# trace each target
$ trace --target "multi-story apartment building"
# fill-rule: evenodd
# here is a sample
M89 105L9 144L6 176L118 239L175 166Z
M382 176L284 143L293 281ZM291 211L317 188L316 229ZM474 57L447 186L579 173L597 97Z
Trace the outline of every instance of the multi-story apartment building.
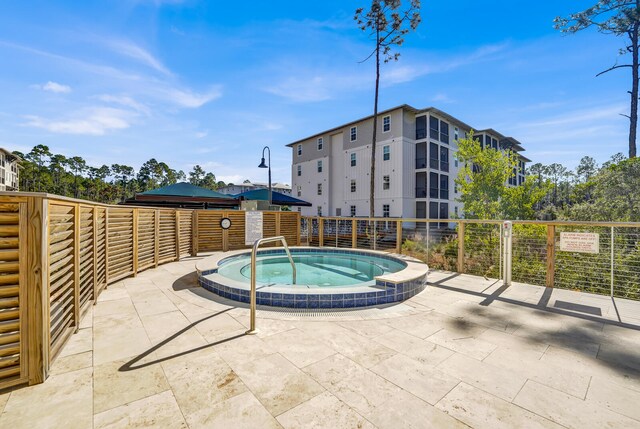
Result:
M406 104L379 113L376 150L375 197L375 217L390 217L444 219L463 216L461 204L457 200L459 196L455 181L460 167L456 157L457 141L473 128L469 125L436 108L416 109ZM305 215L342 216L369 216L370 165L373 115L366 117L288 144L292 149L292 195L312 203L311 207L298 208ZM513 150L519 157L519 165L508 185L522 184L528 159L518 153L524 150L519 142L492 129L478 130L474 129L474 134L484 147Z
M19 167L18 163L20 159L11 152L3 148L0 148L0 191L18 191L19 183Z
M228 195L236 195L244 192L251 191L258 189L268 189L268 183L264 183L258 182L253 183L246 180L244 183L238 185L232 184L217 189L217 193L218 192ZM291 186L287 184L277 182L272 184L272 190L286 195L291 195Z

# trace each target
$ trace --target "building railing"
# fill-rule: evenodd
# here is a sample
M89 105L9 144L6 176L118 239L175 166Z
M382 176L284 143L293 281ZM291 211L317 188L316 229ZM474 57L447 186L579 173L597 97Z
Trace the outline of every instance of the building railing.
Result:
M640 300L640 223L565 222L561 221L513 221L513 231L511 261L513 281L530 284L589 292L636 300ZM301 243L313 246L322 246L375 249L411 255L428 263L431 268L501 279L502 275L502 244L503 222L490 220L366 218L301 217ZM562 233L581 232L597 234L598 249L594 254L560 250L560 238Z
M70 336L79 329L80 319L107 285L145 270L204 251L225 250L251 247L245 244L245 211L194 210L106 205L40 193L0 192L0 389L20 384L35 384L44 381L48 375L50 366ZM263 212L263 237L283 235L293 245L300 245L300 214L296 212ZM223 217L231 218L231 228L223 229L219 223Z

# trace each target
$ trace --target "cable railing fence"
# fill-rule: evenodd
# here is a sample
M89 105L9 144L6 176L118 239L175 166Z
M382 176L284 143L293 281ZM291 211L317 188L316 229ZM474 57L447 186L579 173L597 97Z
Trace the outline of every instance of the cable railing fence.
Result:
M587 292L640 300L640 223L619 223L540 221L512 221L510 268L512 280L516 282ZM445 221L423 219L373 218L301 217L302 243L312 246L371 249L405 254L424 261L433 269L477 275L487 278L502 279L504 262L503 250L505 229L502 221L449 219Z

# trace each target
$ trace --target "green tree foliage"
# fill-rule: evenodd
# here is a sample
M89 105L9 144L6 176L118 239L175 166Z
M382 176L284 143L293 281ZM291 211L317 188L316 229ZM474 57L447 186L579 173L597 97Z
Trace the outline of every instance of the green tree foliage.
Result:
M355 13L354 19L361 30L368 33L369 38L376 43L372 52L362 62L366 61L375 56L375 86L372 141L371 150L370 183L370 216L375 217L375 169L377 125L380 73L380 63L382 59L384 62L397 61L400 56L400 52L392 52L392 48L401 46L404 42L405 35L417 28L421 21L419 0L407 0L408 5L402 10L402 0L372 0L370 9L358 8Z
M105 165L99 167L89 166L82 157L76 156L68 157L61 154L52 154L46 145L38 145L26 154L14 152L21 160L19 190L29 192L42 192L106 203L116 203L134 196L136 192L149 190L186 180L185 172L172 169L165 163L152 158L143 164L137 174L133 167L121 164ZM226 184L217 181L213 173L202 170L202 186L215 189Z
M522 186L513 187L506 184L513 174L513 170L518 164L518 156L509 150L503 151L490 148L483 148L479 142L475 140L471 131L467 137L459 140L457 158L462 164L456 183L461 193L459 200L464 204L465 218L486 219L533 219L535 215L534 206L546 195L548 187L548 181L531 176L526 179Z
M568 17L557 17L554 21L556 29L566 34L572 34L594 26L599 32L625 38L626 42L623 48L619 50L619 55L631 54L631 62L626 64L617 64L598 74L598 76L613 70L624 68L631 68L631 88L628 92L630 96L630 113L626 116L630 119L629 138L629 158L636 157L636 137L638 116L639 76L639 60L640 46L639 42L640 30L640 0L599 0L592 6L580 12L572 14Z
M621 221L640 222L640 180L640 159L634 158L620 161L619 163L611 164L603 168L588 182L592 196L590 200L578 202L567 209L561 216L566 219L596 221Z

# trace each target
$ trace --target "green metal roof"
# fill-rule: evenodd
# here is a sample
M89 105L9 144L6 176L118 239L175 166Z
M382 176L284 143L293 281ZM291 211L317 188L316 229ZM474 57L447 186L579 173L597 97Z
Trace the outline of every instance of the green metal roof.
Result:
M141 193L141 195L171 196L194 197L208 198L227 199L235 199L231 196L227 195L191 184L186 182L181 182Z

